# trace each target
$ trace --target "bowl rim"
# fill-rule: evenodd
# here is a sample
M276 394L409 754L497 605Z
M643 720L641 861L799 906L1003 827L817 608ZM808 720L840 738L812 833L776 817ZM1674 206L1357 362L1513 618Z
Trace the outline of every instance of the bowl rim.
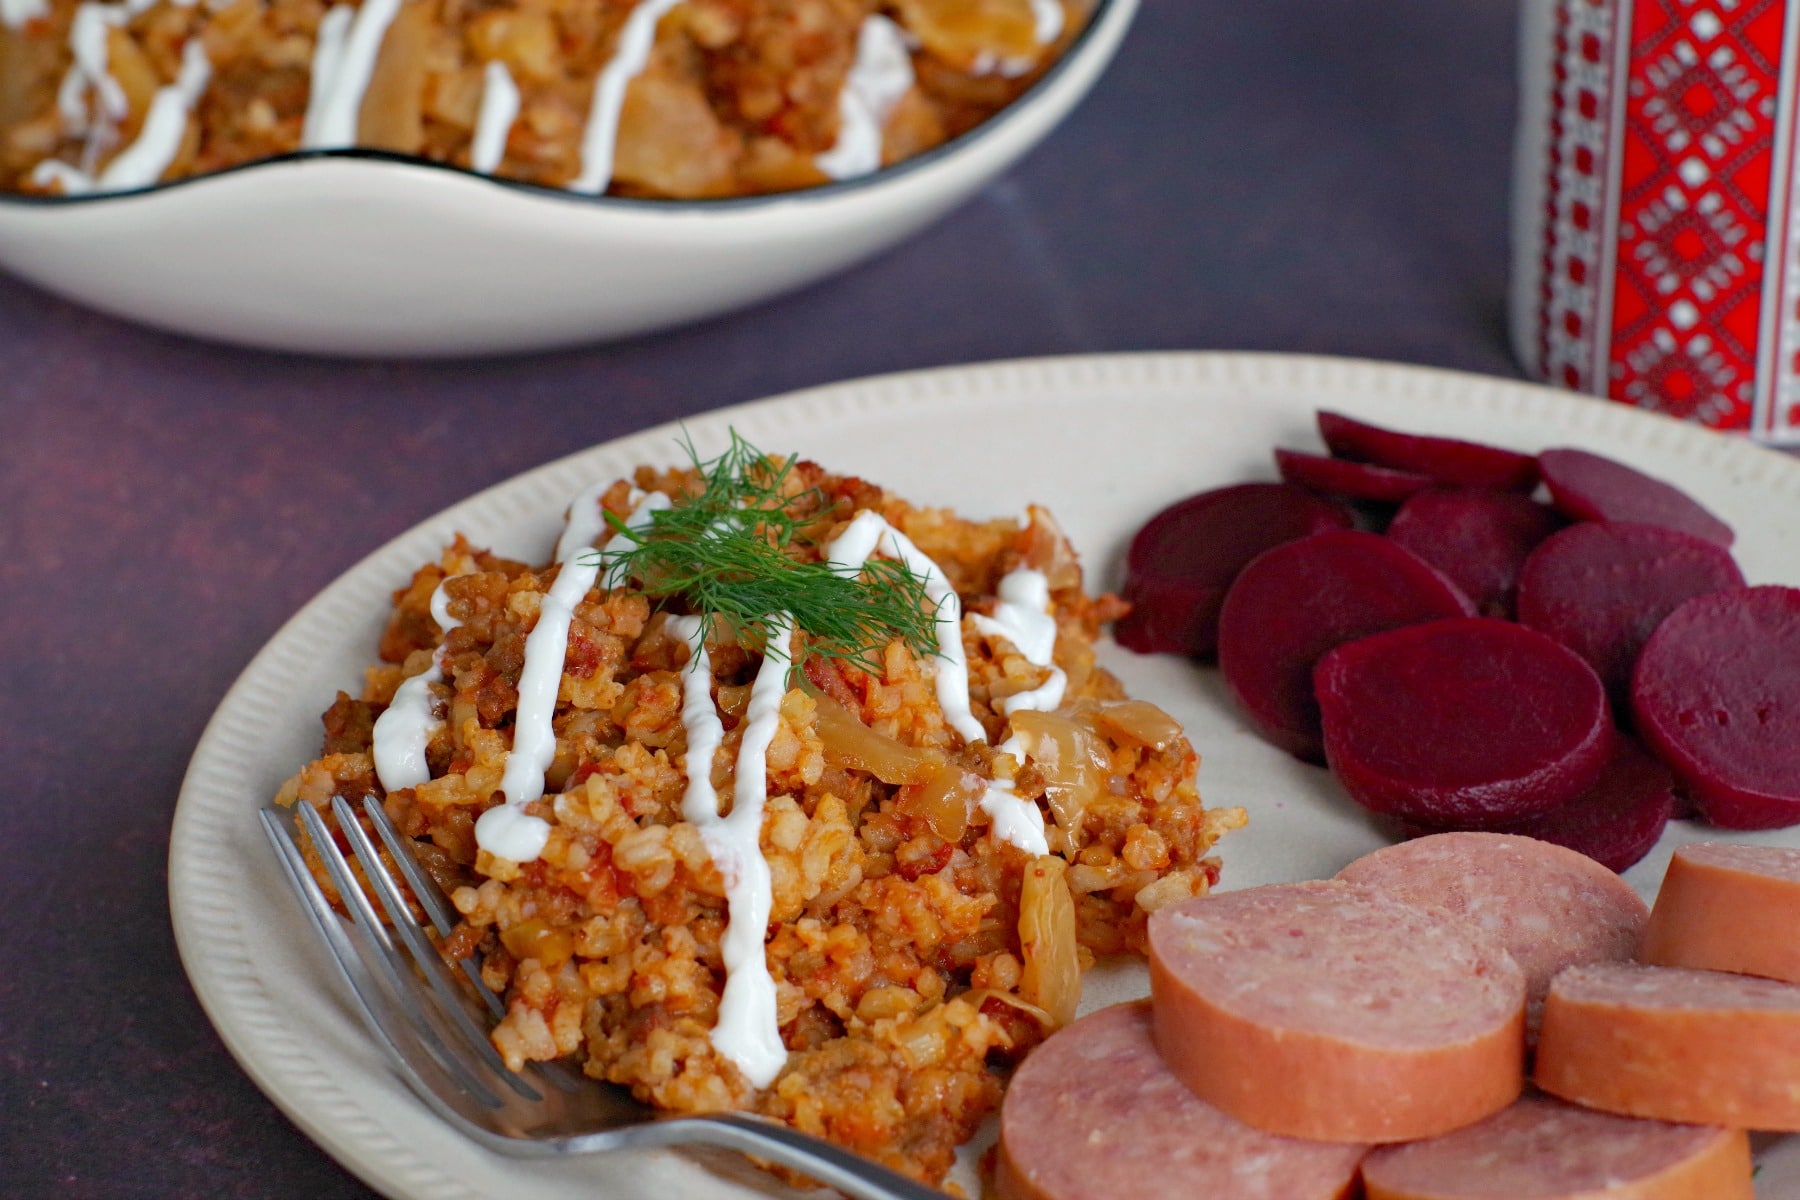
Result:
M778 205L826 203L919 173L994 135L1031 107L1096 44L1101 28L1122 12L1127 20L1137 7L1137 0L1096 0L1086 23L1064 52L1012 102L972 128L921 153L862 176L788 191L718 198L667 199L589 194L490 174L420 156L359 147L294 151L136 188L74 195L39 195L0 191L0 207L44 210L67 209L141 199L264 170L321 161L364 162L442 173L523 195L589 207L644 213L736 212Z

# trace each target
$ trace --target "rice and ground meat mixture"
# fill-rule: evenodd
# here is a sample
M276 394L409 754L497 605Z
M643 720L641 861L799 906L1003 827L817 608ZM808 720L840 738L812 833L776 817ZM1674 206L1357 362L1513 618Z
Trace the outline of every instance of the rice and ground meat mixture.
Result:
M576 499L556 563L531 567L456 541L400 590L361 698L341 694L326 713L323 753L282 786L277 800L328 809L331 796L378 796L463 917L443 953L483 955L483 976L509 1006L492 1039L508 1063L564 1059L664 1110L761 1112L928 1181L942 1180L958 1147L997 1106L1010 1068L1075 1011L1081 972L1099 956L1142 955L1149 912L1208 890L1218 878L1214 841L1244 820L1241 810L1206 810L1196 789L1197 755L1174 721L1095 665L1094 639L1124 604L1086 594L1073 550L1047 512L983 523L912 505L864 480L756 455L732 467L758 486L706 508L729 472L715 463L672 472L647 469ZM670 581L683 537L714 537L692 557L724 561L733 536L774 547L783 570L882 581L924 616L905 637L861 627L861 647L832 646L800 616L754 634L744 617L697 620L719 595ZM550 628L552 688L538 797L510 790L509 761L527 754L540 628ZM408 691L425 699L414 773L407 775L375 732ZM766 863L766 924L749 926L751 961L732 964L727 929L755 907L754 864ZM725 1017L726 995L761 988L773 999L764 1021L774 1060L758 1065L754 1006ZM761 805L745 858L721 833L732 812ZM739 564L725 583L754 592L758 567ZM664 557L615 560L619 547L656 546ZM331 883L307 845L320 885ZM695 749L711 758L696 778ZM778 532L760 520L779 508Z
M413 155L548 187L649 197L704 198L786 191L859 175L926 150L975 126L1015 99L1070 43L1087 21L1089 0L338 0L0 0L0 189L53 194L119 190L218 170L294 151L355 146Z

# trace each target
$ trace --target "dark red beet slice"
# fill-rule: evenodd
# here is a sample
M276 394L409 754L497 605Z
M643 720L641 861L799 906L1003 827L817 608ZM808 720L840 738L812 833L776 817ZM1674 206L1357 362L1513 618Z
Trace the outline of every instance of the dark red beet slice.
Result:
M1444 573L1468 595L1482 615L1510 618L1514 610L1514 596L1520 569L1535 547L1566 524L1556 512L1519 493L1481 488L1435 488L1417 494L1403 504L1387 528L1386 534Z
M1326 530L1351 528L1354 517L1342 505L1290 484L1251 483L1209 491L1183 500L1152 517L1135 536L1127 554L1123 598L1132 604L1132 611L1114 626L1118 643L1139 653L1180 653L1209 658L1216 654L1219 610L1227 590L1242 568L1259 554L1280 544Z
M1552 636L1585 658L1600 676L1616 706L1628 707L1632 670L1645 641L1668 614L1691 597L1740 586L1745 582L1729 551L1716 543L1665 527L1617 522L1591 522L1575 525L1546 540L1527 560L1519 578L1517 613L1519 622Z
M1320 433L1334 456L1427 476L1442 484L1530 491L1539 480L1537 461L1531 456L1458 439L1410 434L1371 425L1333 411L1320 410L1316 416Z
M1433 481L1429 476L1345 460L1276 448L1273 455L1282 480L1316 491L1361 500L1399 502L1433 485Z
M1694 598L1675 609L1646 641L1633 677L1632 702L1639 737L1673 770L1703 818L1723 828L1768 829L1800 823L1800 589L1765 586L1728 590Z
M1735 538L1732 529L1679 489L1618 462L1584 450L1561 448L1543 451L1538 457L1541 473L1557 508L1576 520L1633 522L1675 529L1729 547Z
M1675 810L1674 779L1670 770L1629 737L1617 736L1613 754L1596 784L1564 806L1536 818L1485 827L1488 831L1526 836L1560 845L1584 854L1614 871L1621 873L1644 857L1658 841ZM1403 837L1413 838L1447 831L1443 828L1414 821L1397 820L1392 823Z
M1224 600L1219 621L1218 655L1224 678L1240 705L1269 740L1300 758L1323 762L1318 706L1313 693L1313 666L1321 655L1341 643L1401 626L1473 613L1471 604L1451 582L1406 549L1378 534L1338 530L1287 543L1260 555L1241 572Z
M1401 628L1343 645L1320 658L1314 677L1329 764L1353 799L1369 810L1438 825L1484 826L1539 816L1564 805L1596 783L1611 754L1614 736L1604 691L1597 676L1581 658L1549 637L1515 624L1487 618L1467 618Z

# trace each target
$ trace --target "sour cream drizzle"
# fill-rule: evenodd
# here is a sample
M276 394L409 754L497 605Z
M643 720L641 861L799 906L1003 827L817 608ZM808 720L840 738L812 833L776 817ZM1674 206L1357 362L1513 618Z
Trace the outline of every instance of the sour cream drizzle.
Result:
M999 705L1005 715L1021 710L1052 711L1060 705L1066 690L1067 678L1063 671L1052 664L1057 631L1056 622L1050 611L1048 578L1041 572L1021 567L1004 577L998 587L999 603L992 618L977 613L972 619L978 631L990 637L1004 639L1012 643L1023 657L1035 665L1050 668L1050 677L1038 688L1008 697Z
M377 718L373 730L372 752L378 778L387 792L427 783L431 777L426 753L431 735L444 724L436 715L432 686L443 681L447 661L446 644L441 641L426 670L405 680L397 690L388 708ZM448 612L447 577L434 591L430 604L432 616L446 636L463 623Z
M826 548L826 558L835 570L853 576L860 573L869 558L879 551L895 559L924 581L925 596L935 606L935 622L940 657L935 664L935 691L946 721L968 742L983 740L987 734L970 709L967 656L961 637L961 601L940 568L913 543L876 512L865 510Z
M147 186L158 181L179 152L189 116L211 78L212 68L201 39L195 37L184 44L181 68L174 83L159 89L153 99L137 139L113 160L100 175L99 185L108 190Z
M355 11L342 4L333 7L320 22L313 63L312 85L300 143L301 149L327 149L349 147L356 144L360 110L387 31L400 9L402 0L367 0Z
M1066 690L1066 674L1052 664L1057 628L1049 609L1048 577L1035 570L1020 567L1003 578L997 590L1001 601L992 618L977 614L972 618L979 632L987 636L1009 640L1030 663L1051 669L1050 677L1038 688L1006 698L999 706L1006 715L1022 710L1051 711L1060 705ZM1046 826L1040 809L1016 796L1013 780L991 780L979 804L992 823L995 834L1035 855L1048 854ZM1023 765L1028 753L1021 738L1014 732L996 750Z
M89 3L78 6L70 27L69 42L73 59L71 70L78 71L87 88L91 89L99 105L101 122L116 126L129 115L129 103L121 85L110 74L108 41L110 28L122 27L133 17L142 12L147 5L112 5Z
M79 61L71 63L60 82L56 96L56 103L65 131L73 136L88 133L90 122L87 102L88 82Z
M521 94L505 63L495 60L486 64L484 90L471 146L471 165L474 170L486 174L492 174L500 165L504 157L508 136L520 110Z
M11 29L21 28L30 21L48 16L49 12L48 0L0 0L0 23Z
M759 1090L773 1082L788 1059L780 1034L776 987L767 967L765 943L772 906L772 876L759 842L768 795L767 763L791 669L795 628L791 614L781 613L751 687L735 766L731 810L721 815L711 772L725 732L712 696L712 669L699 617L673 617L669 627L691 650L682 672L682 712L687 748L683 818L696 827L724 882L728 919L721 947L727 975L711 1042ZM556 745L552 724L574 607L597 581L606 556L590 549L609 526L600 508L601 484L576 496L556 548L559 576L542 599L537 623L527 638L514 737L501 785L507 801L487 811L476 823L476 843L491 854L520 863L537 859L548 839L549 824L522 809L542 795ZM967 654L961 641L961 602L940 568L879 514L864 510L825 550L834 569L856 575L877 551L896 559L924 581L925 596L934 604L941 658L935 664L937 697L949 723L969 742L987 736L969 708ZM442 677L442 646L427 671L406 681L376 730L378 772L385 787L413 786L429 777L422 750L432 721L428 687ZM1048 583L1039 572L1021 570L1005 577L995 618L976 617L980 632L1009 639L1032 662L1048 666L1056 638L1055 621L1047 614ZM1035 855L1048 852L1043 816L1036 806L1014 795L1011 780L993 781L980 803L996 836ZM418 745L417 762L403 756L384 764L383 724L395 710L395 739ZM643 528L670 499L652 492L636 502L626 528ZM441 583L432 600L432 614L446 632L454 628ZM1026 753L1016 734L998 749L1023 763ZM615 568L608 567L603 584L616 587Z
M785 1064L788 1053L781 1039L775 985L767 967L765 944L772 905L772 877L759 843L767 794L767 752L775 734L792 658L793 620L780 613L751 689L735 769L731 811L721 816L710 773L724 731L711 697L711 667L698 618L675 618L670 627L689 644L690 657L683 669L683 723L687 733L688 786L683 801L683 818L695 825L725 884L728 921L721 946L727 977L711 1041L718 1052L739 1067L753 1087L767 1088Z
M1030 855L1041 856L1049 853L1046 826L1042 813L1036 804L1016 795L1014 780L991 780L979 803L980 809L989 817L992 831L996 838L1016 846ZM1016 733L996 748L997 753L1009 755L1022 766L1026 760L1027 751Z
M876 512L864 510L827 548L826 557L835 568L846 573L860 572L867 559L878 550L894 558L924 580L926 596L935 606L940 657L936 662L935 692L948 723L969 742L986 739L986 731L971 713L966 652L961 638L961 601L938 566ZM995 836L1037 856L1048 852L1043 816L1035 804L1015 795L1011 781L993 781L980 803ZM1016 735L996 749L1024 763L1026 751Z
M79 194L97 189L120 190L149 186L159 181L178 153L187 129L188 117L211 78L212 67L200 38L192 38L184 45L181 66L176 81L156 91L137 138L95 178L88 172L53 159L39 163L32 173L33 182L41 186L58 182L65 194ZM123 117L114 115L108 88L96 89L111 128ZM105 24L100 24L100 65L104 73ZM118 82L103 74L104 83L117 90ZM118 92L118 103L124 105L123 92Z
M883 130L896 105L914 85L915 75L905 33L892 19L874 13L860 26L855 60L839 96L840 130L833 148L815 158L815 164L831 178L841 180L872 173L882 165Z
M541 853L551 831L548 822L524 812L524 808L544 795L545 773L554 759L556 743L552 720L561 682L573 612L599 577L603 555L593 553L593 541L607 526L591 489L575 500L557 552L560 571L549 592L542 597L537 623L527 637L512 744L500 785L506 802L486 811L476 823L476 844L491 854L517 862L533 862ZM655 511L669 506L669 497L653 491L639 500L626 522L628 529L647 525Z
M109 74L109 33L151 8L155 0L125 0L120 4L86 3L79 5L71 22L68 39L72 61L57 91L57 106L67 133L87 136L79 169L72 169L56 160L47 160L34 170L33 181L43 185L53 181L62 182L66 191L85 191L94 188L92 177L99 159L117 144L120 124L129 117L129 102L120 83ZM90 92L99 112L89 113Z
M653 47L658 24L681 0L641 0L620 31L615 54L598 75L581 146L581 171L568 190L590 195L605 192L612 179L620 116L628 84L645 70Z

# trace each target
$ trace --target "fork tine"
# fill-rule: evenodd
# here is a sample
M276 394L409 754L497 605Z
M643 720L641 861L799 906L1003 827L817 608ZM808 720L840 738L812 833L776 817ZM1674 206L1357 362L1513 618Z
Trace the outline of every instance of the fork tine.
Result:
M287 824L275 810L265 809L260 814L265 833L274 848L283 873L314 928L331 953L368 1028L383 1045L403 1079L415 1092L431 1099L437 1090L420 1074L420 1055L402 1046L402 1035L395 1022L380 1015L377 1009L379 989L339 917L314 878ZM416 1048L416 1039L405 1039Z
M385 988L394 1010L404 1016L417 1043L464 1089L491 1109L501 1106L502 1100L474 1072L426 1016L430 1009L418 1003L419 991L406 977L409 967L361 889L318 812L309 804L296 805L300 823L313 843L354 922L372 949L361 959L375 979Z
M392 929L403 939L414 961L435 994L443 1013L466 1041L467 1049L525 1100L540 1101L544 1097L520 1076L508 1069L482 1029L473 1022L444 967L442 957L416 922L371 840L355 819L355 814L343 796L332 798L333 812L389 918Z
M441 936L449 936L456 923L436 881L427 874L413 852L410 841L395 828L379 800L372 796L363 798L362 809L428 914ZM570 1094L578 1093L587 1082L557 1062L536 1063L534 1077ZM458 959L458 964L496 1020L503 1017L506 1007L481 978L479 961L472 957Z
M407 839L395 828L381 804L371 796L363 801L363 811L404 876L413 894L427 913L440 937L449 937L457 924L456 915L446 901L436 881L428 875L407 844ZM464 957L459 963L482 1001L495 1019L505 1016L505 1006L480 977L479 968L473 960Z

